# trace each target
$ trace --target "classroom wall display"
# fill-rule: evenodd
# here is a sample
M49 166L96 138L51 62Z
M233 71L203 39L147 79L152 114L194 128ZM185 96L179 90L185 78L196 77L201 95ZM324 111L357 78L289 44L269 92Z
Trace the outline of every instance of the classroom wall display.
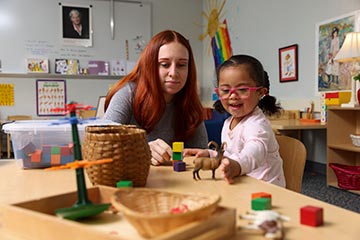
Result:
M0 84L0 106L14 106L14 84Z
M66 1L72 4L66 4L63 0L58 1L38 0L25 1L19 0L0 0L0 12L4 14L4 21L0 21L5 26L1 29L5 34L1 34L0 55L3 73L27 73L25 66L25 62L27 58L49 59L50 73L55 73L54 65L55 59L78 59L80 63L80 68L87 68L88 61L93 60L111 61L118 59L124 59L130 61L137 61L142 49L142 44L148 42L152 35L152 11L150 2L143 3L114 1L114 38L113 40L110 31L110 24L109 1ZM92 44L75 44L85 39L69 38L63 38L63 24L65 27L65 19L62 14L62 9L66 7L73 7L79 10L84 9L89 12L89 37ZM30 28L28 23L37 23L31 26ZM11 21L11 19L16 19L16 21Z
M109 62L107 61L92 60L88 62L88 73L94 75L109 75L110 71Z
M348 14L342 15L316 24L316 79L317 92L334 91L343 91L351 89L351 70L353 66L353 62L345 63L340 63L335 61L334 58L341 47L344 41L346 33L350 32L359 31L360 27L360 10L358 10Z
M36 96L37 116L64 116L66 113L62 110L57 112L56 109L64 109L66 102L66 80L44 80L40 79L36 81Z
M223 17L224 13L222 13L223 8L227 0L220 1L222 2L208 0L208 5L209 7L208 12L203 12L203 14L207 20L207 31L201 34L199 37L200 40L204 40L208 36L210 39L211 48L214 60L215 68L216 70L220 65L221 64L232 56L232 50L230 38L226 18L221 22L219 19ZM208 53L210 53L210 49L209 47Z
M123 76L127 74L126 68L127 62L126 64L126 60L112 60L110 64L110 74L112 75L119 76Z
M47 59L40 59L28 58L30 59L26 59L26 65L27 73L49 73L49 69L48 64L49 66L49 60Z
M92 45L92 15L91 13L92 5L86 6L82 6L68 5L61 3L59 3L61 14L62 19L61 20L62 38L63 44L68 45L91 47Z
M68 74L75 75L79 73L79 65L80 67L79 60L77 59L55 59L55 73L60 74Z
M288 46L279 49L279 70L280 82L297 81L298 79L298 46L299 45L296 44Z

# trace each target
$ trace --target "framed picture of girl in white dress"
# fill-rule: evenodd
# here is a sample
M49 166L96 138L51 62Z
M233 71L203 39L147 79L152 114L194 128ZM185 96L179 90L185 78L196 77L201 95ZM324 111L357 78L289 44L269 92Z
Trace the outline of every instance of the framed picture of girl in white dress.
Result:
M345 91L351 89L351 71L353 64L352 62L346 63L340 63L334 60L344 41L347 33L359 31L360 23L360 10L358 10L348 14L342 15L316 24L316 44L315 48L316 54L315 62L316 70L316 80L317 92L336 91Z

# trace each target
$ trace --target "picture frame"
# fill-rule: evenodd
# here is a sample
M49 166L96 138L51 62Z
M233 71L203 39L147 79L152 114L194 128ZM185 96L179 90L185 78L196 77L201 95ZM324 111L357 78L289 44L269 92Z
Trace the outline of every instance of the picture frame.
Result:
M49 73L49 60L45 58L27 58L26 61L26 67L27 73Z
M298 81L298 46L297 44L293 44L285 47L279 48L279 72L280 82Z
M64 109L67 100L66 91L66 80L51 80L37 79L36 82L36 108L38 116L63 116L66 114L65 111L53 111L56 109Z
M64 45L77 46L92 47L92 5L85 6L75 5L70 5L59 3L61 20L61 38Z
M55 72L56 74L75 75L79 74L80 68L80 63L78 59L55 59Z
M106 96L100 96L98 100L96 111L96 117L99 118L103 118L105 111L105 106Z
M339 63L333 60L343 43L346 35L349 32L359 31L360 25L360 10L357 10L350 13L339 16L317 23L315 29L315 69L316 93L320 94L321 92L334 91L349 91L351 88L351 70L353 66L353 62L345 63Z

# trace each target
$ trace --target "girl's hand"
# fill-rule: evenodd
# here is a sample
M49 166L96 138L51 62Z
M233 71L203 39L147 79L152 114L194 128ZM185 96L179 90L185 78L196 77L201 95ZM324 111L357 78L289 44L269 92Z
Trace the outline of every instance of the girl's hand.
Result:
M171 147L164 141L161 139L156 139L156 140L149 142L152 158L151 159L151 164L154 165L158 165L166 163L171 161L172 151Z
M187 156L204 157L208 157L210 156L208 150L204 149L188 148L183 150L185 151L183 153L185 158Z
M241 173L241 167L239 163L235 161L228 158L223 158L219 167L219 169L222 173L224 177L225 181L226 181L230 184L232 184L234 182L234 178L240 175Z

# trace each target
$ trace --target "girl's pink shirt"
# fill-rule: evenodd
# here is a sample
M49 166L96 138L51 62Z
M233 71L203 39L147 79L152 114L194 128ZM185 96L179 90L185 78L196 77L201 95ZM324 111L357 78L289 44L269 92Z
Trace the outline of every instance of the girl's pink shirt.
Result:
M279 146L278 144L270 123L260 108L256 107L252 113L244 118L236 125L234 129L230 130L230 124L233 118L231 117L225 120L222 130L221 138L222 142L226 142L224 156L237 161L241 167L241 175L245 174L254 178L285 187L285 179L282 166L283 162L279 153ZM210 151L212 157L217 153L213 151Z

